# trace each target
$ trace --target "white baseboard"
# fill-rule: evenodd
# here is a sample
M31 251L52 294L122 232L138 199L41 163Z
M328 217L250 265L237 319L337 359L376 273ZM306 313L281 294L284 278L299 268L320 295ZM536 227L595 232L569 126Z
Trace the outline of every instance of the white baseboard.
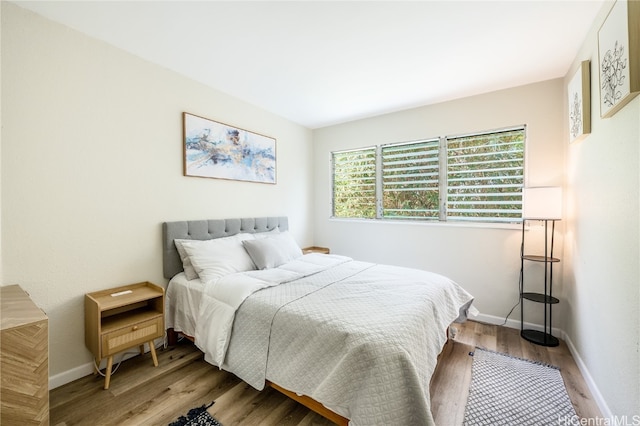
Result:
M614 419L614 416L604 398L600 392L588 370L581 357L568 335L565 334L563 338L564 339L569 349L591 392L593 397L601 412L604 418L610 419Z
M51 390L81 378L89 375L93 373L94 369L93 363L87 363L82 365L58 374L49 377L49 390Z
M85 377L94 373L94 363L92 362L87 363L66 371L49 377L49 390L51 390L69 383L81 378ZM114 356L114 369L121 362L131 358L140 354L138 351L133 351L129 352L125 352ZM100 366L101 369L106 368L106 359L103 359ZM148 343L145 343L145 353L149 351ZM156 343L156 348L161 340L157 338ZM164 338L161 343L164 344Z
M505 317L498 317L490 315L482 314L481 313L476 316L469 319L475 320L486 323L503 326L510 328L516 329L520 329L520 321L512 319L507 319L505 323ZM524 322L524 329L531 329L539 331L544 331L544 327L538 324L526 322ZM565 333L561 330L552 326L552 334L559 337L563 338Z
M594 399L604 418L613 419L613 415L587 368L580 355L567 333L560 329L552 327L552 334L564 340L568 347ZM504 318L480 313L476 316L469 319L491 324L504 326L509 328L520 329L520 320L507 319L506 323ZM524 322L525 328L543 331L544 327L542 325Z

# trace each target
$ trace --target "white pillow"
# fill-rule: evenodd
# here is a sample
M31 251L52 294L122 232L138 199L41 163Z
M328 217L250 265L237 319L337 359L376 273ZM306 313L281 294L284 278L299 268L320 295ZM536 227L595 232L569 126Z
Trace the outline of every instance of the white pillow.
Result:
M194 240L184 240L180 243L186 252L195 271L203 283L212 282L227 274L252 270L256 269L255 265L243 246L241 242L254 238L252 234L244 233L228 237L202 241Z
M285 231L265 238L243 241L244 247L255 264L258 269L274 268L302 256L302 251L289 232Z
M191 242L196 240L191 240L175 239L174 243L181 259L183 265L183 269L187 280L192 280L198 278L198 275L192 265L189 257L187 253L182 244L185 242Z
M255 238L256 239L260 239L269 237L280 233L279 229L278 228L274 228L273 230L265 232L257 232L253 234Z

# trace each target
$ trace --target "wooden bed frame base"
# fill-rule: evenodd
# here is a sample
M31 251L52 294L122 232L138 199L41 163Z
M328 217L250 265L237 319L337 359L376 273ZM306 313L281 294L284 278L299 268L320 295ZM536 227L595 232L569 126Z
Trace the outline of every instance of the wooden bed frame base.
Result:
M324 406L324 405L305 395L299 395L284 388L272 382L267 380L265 385L269 386L295 401L333 422L340 426L348 426L349 420ZM179 334L180 334L190 341L195 342L195 339L191 336L186 335L182 333L176 332L172 327L167 330L167 344L170 346L177 344Z
M283 388L273 382L267 381L267 385L306 407L340 426L347 426L350 420L342 416L325 407L324 405L305 395L300 395Z

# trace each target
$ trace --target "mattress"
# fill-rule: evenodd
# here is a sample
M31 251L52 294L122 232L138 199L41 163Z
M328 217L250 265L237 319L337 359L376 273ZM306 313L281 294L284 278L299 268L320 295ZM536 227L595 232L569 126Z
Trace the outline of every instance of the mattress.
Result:
M199 278L189 281L186 277L185 273L181 272L171 279L167 288L165 299L165 322L167 328L173 328L176 332L180 332L188 336L195 336L196 318L198 312L203 290L203 284Z

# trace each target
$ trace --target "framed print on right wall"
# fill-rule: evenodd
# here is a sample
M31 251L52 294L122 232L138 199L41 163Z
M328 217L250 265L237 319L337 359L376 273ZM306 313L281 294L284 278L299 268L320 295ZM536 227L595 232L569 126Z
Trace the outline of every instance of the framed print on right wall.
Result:
M598 31L598 71L600 87L600 114L602 118L611 117L632 99L640 93L640 1L617 0Z
M579 67L569 83L567 89L569 112L569 141L572 142L582 139L591 132L591 118L590 61L586 60L581 62Z

